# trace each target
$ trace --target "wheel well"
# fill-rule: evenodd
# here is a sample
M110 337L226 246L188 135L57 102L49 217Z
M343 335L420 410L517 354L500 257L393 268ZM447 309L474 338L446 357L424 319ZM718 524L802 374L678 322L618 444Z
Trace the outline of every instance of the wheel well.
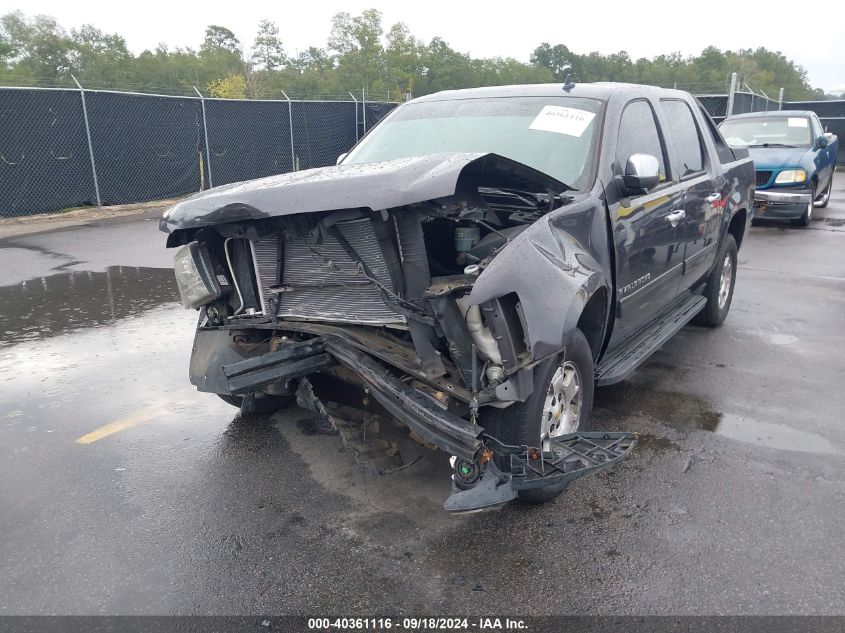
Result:
M746 226L747 214L745 209L741 209L735 213L730 222L728 229L729 234L733 235L737 245L737 249L740 248L744 235Z
M599 288L590 298L584 308L577 324L577 328L584 334L590 346L594 360L598 358L602 349L607 317L607 292L605 288Z

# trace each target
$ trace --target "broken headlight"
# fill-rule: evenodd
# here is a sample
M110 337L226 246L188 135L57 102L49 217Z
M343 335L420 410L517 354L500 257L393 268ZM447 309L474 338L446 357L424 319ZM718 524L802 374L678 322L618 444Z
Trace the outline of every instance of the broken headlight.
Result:
M178 288L183 305L187 308L198 308L222 296L225 290L229 290L229 281L221 271L216 271L210 254L206 248L195 241L184 246L177 251L174 257L174 270Z

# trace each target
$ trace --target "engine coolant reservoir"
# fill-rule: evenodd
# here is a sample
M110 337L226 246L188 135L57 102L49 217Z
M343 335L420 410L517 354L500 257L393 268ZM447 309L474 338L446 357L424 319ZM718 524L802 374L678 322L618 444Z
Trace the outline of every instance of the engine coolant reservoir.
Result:
M455 251L459 253L467 252L475 246L480 239L480 228L473 226L471 227L456 227L454 235L454 243Z

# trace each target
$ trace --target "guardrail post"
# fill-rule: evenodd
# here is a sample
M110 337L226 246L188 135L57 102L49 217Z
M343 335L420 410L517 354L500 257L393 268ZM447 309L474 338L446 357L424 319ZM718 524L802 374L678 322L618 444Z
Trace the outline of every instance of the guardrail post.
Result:
M98 211L102 209L98 180L92 142L85 98L85 92L82 86L73 75L70 76L80 91L84 122L85 126L93 178Z
M210 149L208 139L206 112L204 97L196 87L197 86L192 86L195 91L201 100L201 108L203 123L205 147L206 151L206 166L208 177L209 187L213 187L212 172L210 156Z
M731 76L730 87L728 97L728 101L727 105L726 116L731 116L733 113L734 99L736 90L737 82L737 73L733 72Z
M292 105L291 101L288 96L284 91L281 91L288 103L289 119L290 146L291 152L291 171L297 171L296 166L295 159L294 138L294 134L292 122Z

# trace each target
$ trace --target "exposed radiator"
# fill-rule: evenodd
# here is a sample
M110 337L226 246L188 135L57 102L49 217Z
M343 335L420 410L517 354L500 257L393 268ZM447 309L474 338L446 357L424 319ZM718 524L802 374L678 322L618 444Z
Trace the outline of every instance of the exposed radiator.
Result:
M269 314L269 300L278 296L277 316L282 317L376 325L404 323L406 318L396 312L385 302L379 289L363 275L357 273L357 266L337 239L325 233L319 243L314 237L290 239L281 244L281 261L282 278L278 280L280 241L274 237L253 242L253 255L264 313ZM336 227L378 281L391 291L395 291L370 220L366 218L337 223ZM269 288L280 285L290 287L284 292L274 294Z

